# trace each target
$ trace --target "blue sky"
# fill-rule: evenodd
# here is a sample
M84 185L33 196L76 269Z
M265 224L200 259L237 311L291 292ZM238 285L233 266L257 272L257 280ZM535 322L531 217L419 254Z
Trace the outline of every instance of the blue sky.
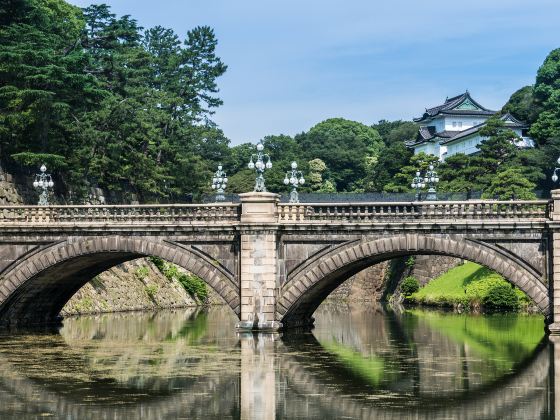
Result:
M536 72L550 50L560 47L560 0L471 0L467 1L413 0L280 0L106 0L115 14L131 14L146 29L157 24L174 29L182 39L188 30L198 25L208 25L214 28L219 41L218 54L229 67L227 73L219 79L220 95L225 104L215 113L214 119L233 143L255 142L267 134L296 134L327 118L339 116L369 124L385 119L410 119L421 114L424 108L440 104L445 98L469 90L474 98L489 108L499 109L516 89L534 82ZM74 5L85 6L93 2L85 0L70 0Z

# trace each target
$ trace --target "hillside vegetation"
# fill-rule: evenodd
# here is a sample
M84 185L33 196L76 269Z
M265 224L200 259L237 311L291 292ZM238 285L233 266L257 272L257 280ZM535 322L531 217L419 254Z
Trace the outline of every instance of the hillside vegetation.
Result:
M529 306L530 300L521 290L512 286L500 275L487 268L472 262L467 262L452 269L433 280L407 298L409 302L428 305L443 306L456 306L461 305L467 308L479 308L485 306L489 309L500 309L511 310ZM492 300L497 295L498 303L504 301L504 304L497 304ZM508 290L512 291L504 297Z

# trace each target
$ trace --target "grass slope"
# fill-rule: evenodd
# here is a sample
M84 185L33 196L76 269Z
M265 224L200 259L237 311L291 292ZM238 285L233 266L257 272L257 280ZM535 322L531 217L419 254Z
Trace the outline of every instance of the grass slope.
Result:
M444 306L461 304L467 306L480 306L483 298L487 294L489 290L496 286L509 283L502 276L487 268L472 262L466 262L465 264L455 267L442 275L431 281L417 292L411 295L409 301L416 302L422 304ZM522 305L530 301L523 292L516 288L519 300Z

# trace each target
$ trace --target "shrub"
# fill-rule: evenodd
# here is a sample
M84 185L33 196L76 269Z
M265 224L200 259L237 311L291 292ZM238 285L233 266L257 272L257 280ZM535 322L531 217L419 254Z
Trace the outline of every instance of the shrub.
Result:
M483 298L482 302L484 306L488 309L495 310L499 309L504 310L512 310L517 309L519 305L519 301L518 296L514 289L508 284L503 284L492 287L488 292Z
M408 297L409 296L418 291L420 287L418 282L416 278L412 276L409 276L404 279L401 285L401 290L404 295Z
M206 285L198 276L194 275L181 274L176 278L179 282L184 288L190 296L197 299L202 302L206 300L208 296Z
M413 256L409 256L405 263L406 267L411 268L415 265L415 257Z
M136 268L135 274L140 280L144 280L149 275L149 271L148 267L144 266L143 266Z
M177 280L183 287L191 297L195 298L202 302L206 301L208 294L206 283L196 275L190 274L185 274L181 273L177 266L171 263L167 263L159 257L150 257L150 260L169 281Z
M151 299L153 300L158 290L158 286L156 285L150 285L145 287L145 291L150 298Z

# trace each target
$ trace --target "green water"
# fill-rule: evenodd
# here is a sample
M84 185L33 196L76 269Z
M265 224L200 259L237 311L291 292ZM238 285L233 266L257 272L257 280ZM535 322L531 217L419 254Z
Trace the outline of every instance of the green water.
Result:
M324 305L316 312L316 327L312 333L259 334L235 333L235 317L227 308L215 307L205 311L190 309L152 313L131 313L69 318L58 333L0 335L0 418L123 419L213 419L278 419L289 418L312 419L456 419L537 419L554 417L554 347L543 334L543 317L516 314L483 316L449 314L419 310L397 313L355 305Z

